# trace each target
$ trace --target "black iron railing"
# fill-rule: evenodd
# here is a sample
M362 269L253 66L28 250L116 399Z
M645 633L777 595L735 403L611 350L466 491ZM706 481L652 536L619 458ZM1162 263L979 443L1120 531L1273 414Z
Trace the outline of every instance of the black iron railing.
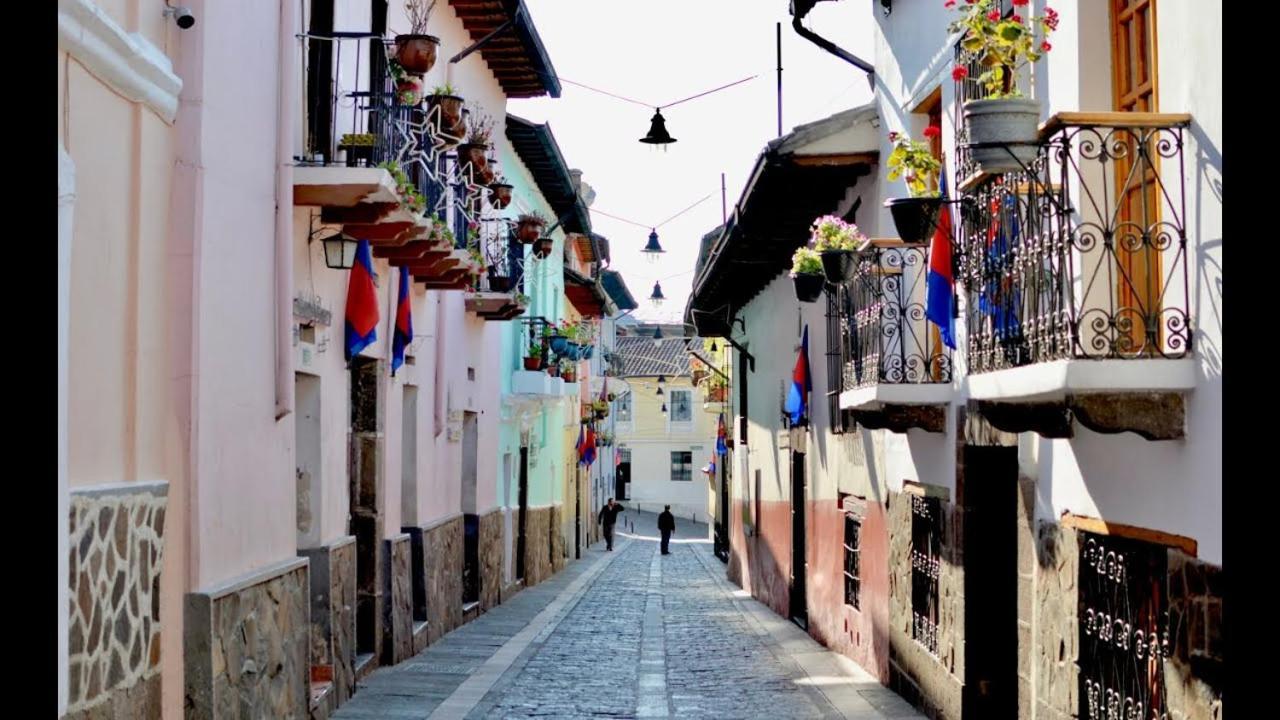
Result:
M524 257L519 243L515 241L515 224L507 218L483 218L478 223L479 245L486 270L479 280L478 289L485 292L520 293L524 269Z
M928 269L928 246L921 244L875 244L860 254L855 277L841 288L839 293L840 341L843 373L842 388L851 389L879 384L915 384L934 383L949 384L952 380L952 352L942 342L939 329L926 318L926 277Z
M1036 159L1019 172L981 178L963 191L959 270L967 301L968 367L976 373L1066 358L1114 359L1186 357L1193 349L1188 276L1183 147L1187 116L1109 113L1060 115L1045 125Z

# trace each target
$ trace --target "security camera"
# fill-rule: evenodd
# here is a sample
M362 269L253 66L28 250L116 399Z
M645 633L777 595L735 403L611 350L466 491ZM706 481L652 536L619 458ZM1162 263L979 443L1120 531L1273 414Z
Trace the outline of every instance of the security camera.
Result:
M194 26L195 22L195 18L190 9L183 6L167 6L164 12L164 16L173 16L176 24L181 29L188 29Z

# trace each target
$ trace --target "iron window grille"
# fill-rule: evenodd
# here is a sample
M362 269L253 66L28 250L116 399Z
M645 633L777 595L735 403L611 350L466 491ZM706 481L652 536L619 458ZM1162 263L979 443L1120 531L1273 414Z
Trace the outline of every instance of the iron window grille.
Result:
M939 581L941 562L941 501L937 498L911 495L912 524L911 563L912 593L912 637L932 655L938 655Z
M692 451L671 451L671 481L676 482L692 482Z
M856 515L846 511L844 518L844 603L856 609L860 609L860 539L861 521Z

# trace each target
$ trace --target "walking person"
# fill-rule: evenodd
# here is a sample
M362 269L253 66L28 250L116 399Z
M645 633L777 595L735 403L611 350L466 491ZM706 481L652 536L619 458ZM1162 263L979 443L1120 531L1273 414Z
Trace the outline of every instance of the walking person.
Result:
M658 528L661 534L661 554L665 555L669 555L669 544L670 538L675 529L674 517L670 510L670 505L666 505L663 513L658 516Z
M615 503L613 498L609 498L606 505L602 507L598 515L597 522L603 526L603 532L607 545L607 551L613 551L613 530L616 520L617 515L625 509L621 504Z

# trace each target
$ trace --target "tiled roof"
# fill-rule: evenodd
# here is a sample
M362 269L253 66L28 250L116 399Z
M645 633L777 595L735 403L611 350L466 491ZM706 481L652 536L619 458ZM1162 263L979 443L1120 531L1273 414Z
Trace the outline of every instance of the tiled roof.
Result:
M622 377L647 377L660 375L673 376L690 376L691 373L687 348L691 338L675 337L665 337L660 347L655 347L651 336L632 336L617 336L615 351L622 359Z

